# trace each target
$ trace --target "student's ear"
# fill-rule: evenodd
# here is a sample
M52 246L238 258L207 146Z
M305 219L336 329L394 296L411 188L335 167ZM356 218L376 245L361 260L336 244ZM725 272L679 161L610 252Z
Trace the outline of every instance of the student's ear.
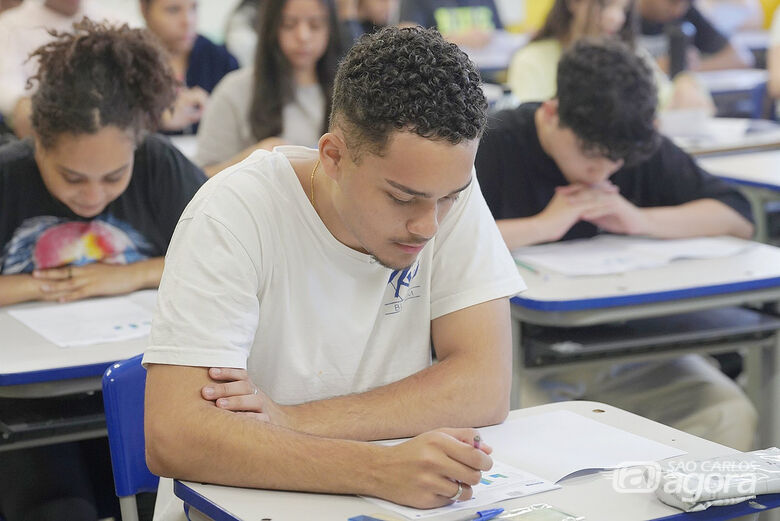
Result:
M557 98L553 98L543 102L541 108L543 118L546 122L555 124L557 127L558 123L558 110L559 104Z
M326 175L334 180L338 181L340 177L342 164L348 157L348 153L345 141L338 131L325 133L320 139L318 144L319 156L323 170Z

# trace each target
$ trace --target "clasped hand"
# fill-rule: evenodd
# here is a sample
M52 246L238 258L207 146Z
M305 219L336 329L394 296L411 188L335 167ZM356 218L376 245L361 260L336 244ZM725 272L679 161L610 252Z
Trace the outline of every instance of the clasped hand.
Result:
M611 233L628 234L641 234L646 232L646 221L642 211L622 196L616 186L608 182L604 182L597 185L589 186L582 184L573 184L556 188L555 194L547 206L538 216L549 230L553 240L557 240L564 236L572 226L581 220L589 222Z
M126 265L117 265L98 262L82 266L67 266L55 268L35 270L32 274L33 281L38 289L40 300L49 301L68 302L94 296L114 295L128 293L137 289L137 285L130 273L130 268Z

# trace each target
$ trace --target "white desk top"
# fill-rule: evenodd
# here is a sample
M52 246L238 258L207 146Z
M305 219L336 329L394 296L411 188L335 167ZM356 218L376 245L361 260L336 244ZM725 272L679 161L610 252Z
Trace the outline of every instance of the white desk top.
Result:
M20 309L44 305L41 303L26 303L0 309L0 329L2 336L0 343L0 386L17 385L102 375L106 367L113 362L131 357L143 352L148 341L148 337L125 341L75 347L61 348L42 337L7 313L8 309ZM135 303L154 310L157 290L149 290L133 293L130 297Z
M275 520L317 519L321 521L343 521L352 516L377 514L383 511L379 507L359 497L247 489L182 482L176 482L177 495L217 521L247 521L268 518ZM561 510L593 520L604 521L633 521L658 519L681 512L658 501L652 493L618 493L613 490L611 475L605 471L568 478L560 482L560 489L500 503L501 508L509 509L539 503L547 503ZM568 410L614 427L687 451L689 458L702 459L735 453L732 449L696 437L607 405L591 402L563 402L512 411L509 419L557 410ZM465 519L469 511L462 511L445 517L436 517L437 521ZM521 468L522 462L506 461ZM593 412L598 409L605 412Z
M776 191L780 191L780 149L776 150L705 157L696 159L703 168L713 174L741 184L765 188Z
M702 71L696 73L696 76L709 91L714 94L727 92L742 91L749 90L767 82L768 76L768 72L763 69L732 69L730 70Z
M707 118L693 111L673 111L668 114L664 113L660 116L665 133L670 136L677 145L690 154L698 156L709 154L757 149L776 148L780 145L780 125L768 120L755 120L736 118Z
M494 34L490 42L484 48L468 48L464 47L463 49L479 69L486 70L497 70L506 69L509 65L514 54L517 50L527 44L530 39L530 34L524 34L512 33L498 29Z
M172 144L186 157L192 161L197 153L197 139L196 135L171 135L173 136L168 136Z
M669 308L680 303L686 311L723 306L780 299L780 248L752 242L751 247L735 256L712 259L688 259L676 260L664 266L613 275L570 277L539 270L535 273L522 267L518 267L529 289L512 299L513 309L521 313L521 319L534 323L552 325L584 325L597 322L572 318L572 323L563 323L564 315L581 313L591 315L600 310L619 309L639 309L637 314L645 317L679 311ZM667 312L648 313L641 308L660 303L665 304ZM630 314L622 319L632 318Z

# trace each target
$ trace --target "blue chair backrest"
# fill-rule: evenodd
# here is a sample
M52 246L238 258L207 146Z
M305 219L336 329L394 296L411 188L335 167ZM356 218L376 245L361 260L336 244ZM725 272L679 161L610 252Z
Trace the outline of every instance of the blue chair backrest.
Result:
M116 492L118 497L132 496L141 492L156 492L159 478L150 472L145 460L144 413L144 395L146 371L141 364L142 354L130 359L113 364L106 370L102 381L104 405Z

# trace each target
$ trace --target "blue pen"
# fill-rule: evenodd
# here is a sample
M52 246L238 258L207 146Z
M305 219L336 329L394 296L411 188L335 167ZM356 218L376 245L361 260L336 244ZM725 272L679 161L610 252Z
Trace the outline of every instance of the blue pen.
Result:
M504 512L504 508L497 508L495 509L485 510L476 512L477 516L472 520L479 521L486 521L494 518L503 512Z

